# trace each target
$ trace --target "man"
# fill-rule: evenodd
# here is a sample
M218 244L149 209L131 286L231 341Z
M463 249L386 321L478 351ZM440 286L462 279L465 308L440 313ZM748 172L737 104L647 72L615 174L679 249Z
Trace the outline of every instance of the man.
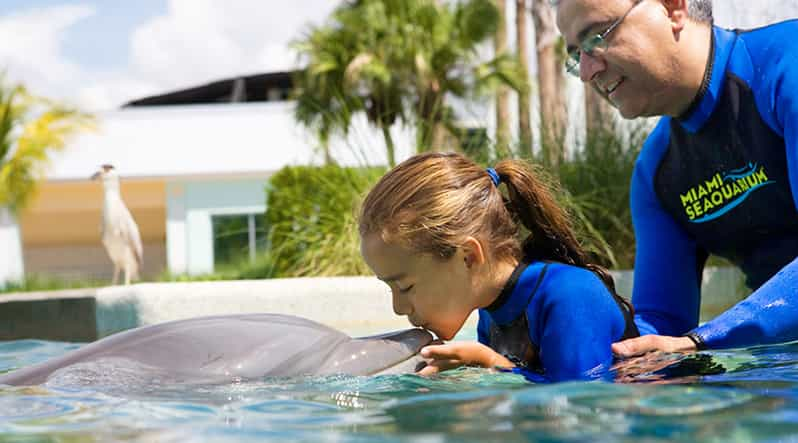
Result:
M636 322L643 336L612 345L616 355L631 356L651 350L680 351L747 346L798 339L798 95L798 21L789 21L749 31L731 31L712 26L711 0L559 0L557 22L569 49L567 69L591 84L627 118L663 116L641 150L632 179L631 204L637 244L633 301L637 311ZM753 293L728 311L698 328L701 274L708 254L723 256L741 268Z

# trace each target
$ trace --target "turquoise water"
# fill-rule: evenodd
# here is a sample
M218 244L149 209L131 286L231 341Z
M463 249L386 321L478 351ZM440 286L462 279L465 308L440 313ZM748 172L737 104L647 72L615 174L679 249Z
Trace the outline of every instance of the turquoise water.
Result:
M535 386L514 375L469 368L453 371L428 379L412 375L365 377L344 376L271 379L226 385L170 386L156 382L138 383L133 373L110 375L118 382L81 389L79 382L20 388L0 387L0 442L56 441L61 442L110 441L218 442L249 441L430 442L460 441L627 442L691 441L706 442L798 441L798 343L776 346L684 356L658 355L628 363L617 375L630 383L582 382ZM73 344L27 340L0 343L0 372L38 362L80 346Z

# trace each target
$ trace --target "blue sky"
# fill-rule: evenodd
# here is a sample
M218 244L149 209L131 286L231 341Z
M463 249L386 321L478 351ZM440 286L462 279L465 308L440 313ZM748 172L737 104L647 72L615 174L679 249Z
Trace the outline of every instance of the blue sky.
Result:
M23 82L32 92L67 101L93 111L111 109L131 99L237 75L296 67L296 56L288 50L288 42L297 37L308 25L322 22L337 4L337 0L296 0L292 2L263 0L1 0L0 6L0 66L11 80Z

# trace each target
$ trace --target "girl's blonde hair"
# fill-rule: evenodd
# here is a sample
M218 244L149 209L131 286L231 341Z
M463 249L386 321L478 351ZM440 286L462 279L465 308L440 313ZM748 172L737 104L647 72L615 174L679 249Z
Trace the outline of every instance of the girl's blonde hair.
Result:
M494 168L507 191L504 196L487 171L461 154L453 153L427 153L411 157L384 175L365 198L359 216L359 230L361 237L376 233L387 243L399 244L416 252L432 254L442 259L450 258L468 235L482 241L488 256L498 260L549 260L586 268L596 273L615 294L613 278L604 268L588 262L588 256L576 238L569 215L554 199L555 188L550 180L540 180L547 175L538 167L520 160L502 160ZM522 240L522 227L526 236Z

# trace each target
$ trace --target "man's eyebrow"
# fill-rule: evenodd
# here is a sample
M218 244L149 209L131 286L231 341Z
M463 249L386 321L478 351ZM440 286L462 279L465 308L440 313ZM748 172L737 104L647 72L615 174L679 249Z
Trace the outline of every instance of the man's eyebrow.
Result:
M401 273L386 277L376 277L380 280L387 283L387 282L396 281L406 277L406 273L402 272L404 273Z
M596 33L598 33L593 31L597 28L601 28L610 26L614 20L606 20L599 22L595 22L584 27L582 31L577 34L577 41L580 43L589 35ZM577 49L577 46L573 45L568 45L566 48L567 52Z

